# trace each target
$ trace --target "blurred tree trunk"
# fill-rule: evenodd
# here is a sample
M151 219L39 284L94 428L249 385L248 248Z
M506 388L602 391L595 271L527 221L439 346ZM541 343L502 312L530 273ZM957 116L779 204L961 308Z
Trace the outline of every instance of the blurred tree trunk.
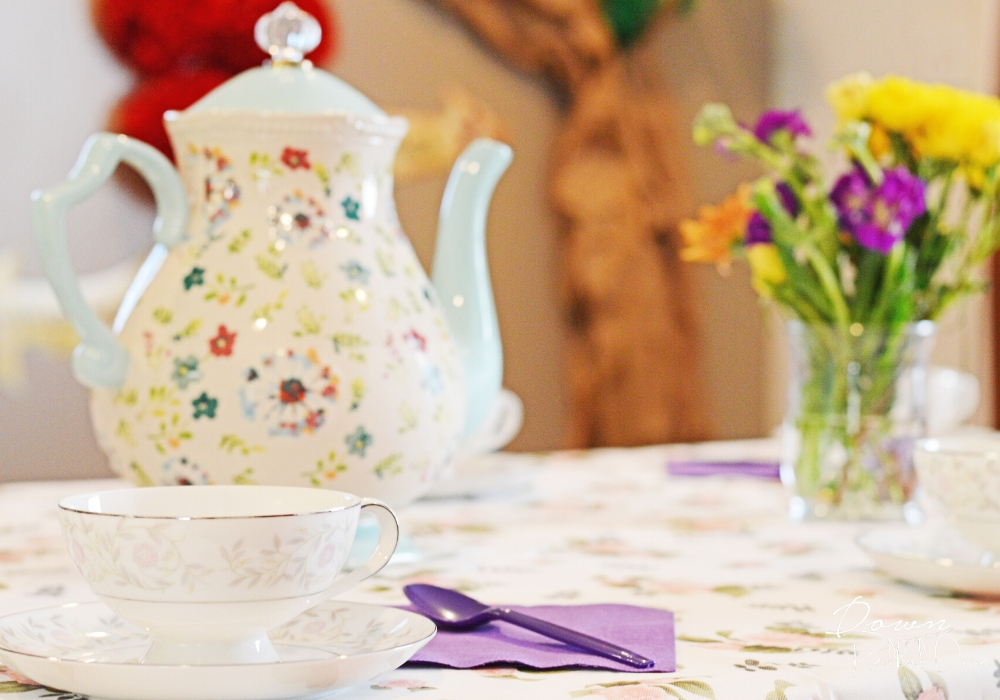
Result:
M674 111L661 90L650 89L645 76L631 75L596 0L430 0L461 19L475 33L519 69L547 76L566 103L565 121L554 147L550 178L550 202L560 218L563 237L562 294L571 334L567 359L570 406L566 440L568 447L631 445L703 439L708 433L698 350L698 324L688 271L677 258L677 222L691 211L683 164L678 161Z

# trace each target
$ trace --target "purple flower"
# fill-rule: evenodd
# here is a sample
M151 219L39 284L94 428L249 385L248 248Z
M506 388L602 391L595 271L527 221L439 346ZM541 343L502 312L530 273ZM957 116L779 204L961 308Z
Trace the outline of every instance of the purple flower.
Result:
M782 205L792 218L797 217L800 211L800 203L794 192L790 186L783 182L778 182L775 188L779 196Z
M759 212L755 211L751 216L748 222L744 242L746 246L763 243L772 243L772 232L770 224L767 221Z
M838 178L830 194L830 199L837 209L840 219L841 225L853 233L857 227L863 224L866 219L865 211L871 196L872 183L862 169L856 168Z
M863 247L887 254L898 241L902 240L913 221L926 211L925 187L923 182L902 166L885 171L883 182L876 188L862 169L857 168L839 178L830 195L830 199L837 209L842 227L849 231Z
M769 243L773 242L771 225L763 215L755 210L748 222L744 242L748 246L760 243ZM798 199L791 188L785 182L778 182L775 188L783 207L793 219L797 216L801 208Z
M771 137L776 131L785 130L793 137L811 135L811 130L799 110L769 110L761 115L753 131L757 139L765 143L769 142Z

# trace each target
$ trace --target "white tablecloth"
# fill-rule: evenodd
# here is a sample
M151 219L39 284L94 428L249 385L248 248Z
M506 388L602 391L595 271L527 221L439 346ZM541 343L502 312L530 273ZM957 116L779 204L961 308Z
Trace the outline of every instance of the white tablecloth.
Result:
M485 602L527 605L615 602L669 609L677 616L677 673L629 674L595 671L533 672L501 668L458 670L405 666L347 694L362 699L460 700L510 698L651 700L657 698L744 700L854 699L891 700L968 700L1000 698L1000 604L952 597L896 583L877 573L853 540L868 526L831 523L790 524L786 519L787 492L775 482L746 478L667 478L664 467L668 455L714 454L719 445L694 449L681 447L493 457L492 482L523 486L489 498L423 501L400 511L400 521L423 553L422 561L393 565L344 598L387 605L406 604L401 587L417 581L462 588ZM57 498L76 492L120 486L120 481L13 483L0 487L0 614L95 598L74 570L62 544L56 514ZM873 622L944 621L949 630L883 631L883 637L828 634L854 626L867 611L869 629ZM774 449L763 441L721 445L729 456L754 457ZM0 689L26 699L56 696L8 678Z

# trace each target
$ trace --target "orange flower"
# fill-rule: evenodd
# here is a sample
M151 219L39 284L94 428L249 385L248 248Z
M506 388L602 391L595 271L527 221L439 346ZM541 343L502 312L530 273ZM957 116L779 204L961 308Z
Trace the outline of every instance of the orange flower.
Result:
M698 210L698 219L681 221L679 228L684 242L680 255L682 260L693 262L714 263L721 272L727 272L732 259L731 253L733 245L744 238L748 221L753 212L749 205L750 195L750 186L744 183L739 189L716 206L704 205Z
M877 124L873 124L868 144L869 149L874 157L880 160L886 155L892 152L892 144L888 133L885 128Z

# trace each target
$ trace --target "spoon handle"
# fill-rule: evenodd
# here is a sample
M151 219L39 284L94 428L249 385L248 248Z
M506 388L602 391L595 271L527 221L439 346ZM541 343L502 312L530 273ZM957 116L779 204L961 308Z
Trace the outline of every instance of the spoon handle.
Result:
M635 653L588 635L527 615L502 607L494 607L488 612L495 618L593 653L641 669L646 669L654 666L654 661Z

